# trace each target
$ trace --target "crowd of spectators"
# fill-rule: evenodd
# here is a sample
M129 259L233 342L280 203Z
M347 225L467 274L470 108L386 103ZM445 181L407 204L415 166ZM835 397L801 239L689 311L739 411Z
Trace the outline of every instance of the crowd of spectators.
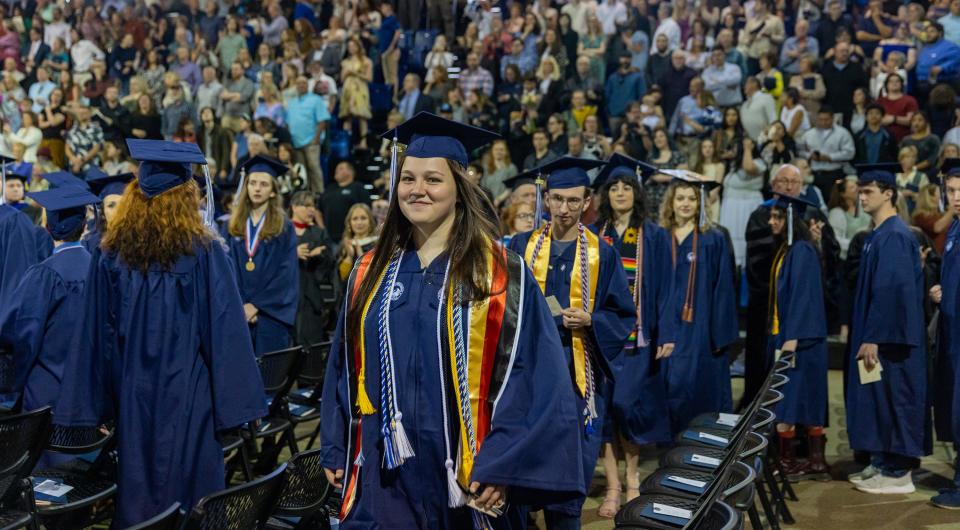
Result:
M512 176L564 155L603 159L618 151L661 168L689 168L723 184L712 196L708 215L730 233L738 266L744 266L748 217L769 191L769 179L783 163L793 163L805 172L803 193L825 212L845 255L854 236L867 228L865 216L857 215L854 164L894 162L904 200L899 213L941 249L953 214L939 212L938 170L944 158L960 156L960 0L936 0L929 4L874 0L673 0L573 0L481 1L399 0L399 5L371 0L154 0L0 1L0 153L34 165L30 189L43 189L42 174L62 169L81 175L95 164L111 174L131 170L123 139L154 138L199 144L227 206L239 163L259 154L273 155L290 166L281 191L311 190L316 196L317 220L335 241L355 233L337 252L347 262L367 244L384 212L384 183L391 144L376 135L423 110L498 132L505 138L476 154L469 173L487 191L505 219L505 236L528 224L526 204L536 195L527 185L511 190L503 183ZM646 184L651 211L657 211L668 180L655 175ZM17 189L7 189L11 202L24 200Z

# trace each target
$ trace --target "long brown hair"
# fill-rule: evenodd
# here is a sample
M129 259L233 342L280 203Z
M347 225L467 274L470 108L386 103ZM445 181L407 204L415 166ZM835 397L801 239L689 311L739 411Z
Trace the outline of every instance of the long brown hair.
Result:
M344 226L340 247L340 253L341 257L346 256L347 241L359 238L364 238L377 235L377 226L375 217L370 206L364 203L356 203L349 208L345 217ZM354 214L358 210L364 212L368 218L370 229L370 234L358 234L353 231L350 221Z
M701 232L705 232L712 226L708 218L704 225L700 225L697 219L699 216L700 203L703 199L700 187L692 183L681 181L676 181L668 187L661 204L660 219L660 225L668 230L672 230L677 227L673 205L674 199L677 189L682 188L688 188L694 190L697 199L697 203L694 222L698 224L698 228Z
M170 269L181 256L193 254L194 245L198 242L206 246L214 239L214 235L203 224L199 211L199 189L193 181L189 181L150 199L139 189L138 180L134 179L127 186L111 223L102 240L104 250L116 252L123 261L131 267L146 272L150 266L157 264Z
M272 196L267 201L268 205L265 217L264 224L259 237L262 242L278 236L283 232L285 216L282 204L282 199L278 190L276 179L270 176ZM247 175L243 189L239 190L240 195L229 220L229 232L231 236L240 237L245 236L246 223L252 209L248 191L249 175Z
M448 160L448 166L452 173L457 192L453 226L447 241L450 263L450 283L462 288L461 299L456 302L484 300L492 294L487 282L491 272L487 266L487 254L492 243L501 239L496 221L488 217L489 204L480 188L467 180L465 168L458 163ZM380 236L373 251L372 260L355 296L349 305L348 322L350 329L359 330L362 310L367 299L373 295L381 272L385 269L395 251L406 247L412 239L413 226L400 210L397 193L393 193ZM505 258L498 252L494 252L494 268L506 267ZM404 160L397 162L402 169Z

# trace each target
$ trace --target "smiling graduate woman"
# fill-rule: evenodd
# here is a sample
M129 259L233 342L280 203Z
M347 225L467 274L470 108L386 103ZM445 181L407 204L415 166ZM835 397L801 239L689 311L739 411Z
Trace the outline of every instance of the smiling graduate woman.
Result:
M343 490L340 528L403 528L407 529L526 528L517 506L569 499L585 492L581 468L565 464L579 460L579 421L573 393L556 392L554 385L568 375L552 316L536 282L519 257L501 246L494 219L488 218L483 191L465 178L468 153L494 139L494 134L422 112L385 136L408 146L397 164L386 220L376 247L359 259L349 279L347 297L329 357L322 406L322 453L328 479Z

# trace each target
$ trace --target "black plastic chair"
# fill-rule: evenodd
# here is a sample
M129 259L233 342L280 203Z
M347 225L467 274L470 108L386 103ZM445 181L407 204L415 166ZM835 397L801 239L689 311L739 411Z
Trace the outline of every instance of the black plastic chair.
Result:
M320 434L320 408L322 393L322 385L325 374L327 357L329 353L331 342L327 341L304 348L303 361L297 379L297 389L289 391L289 404L290 419L295 427L303 423L319 421L310 435L306 435L298 439L309 438L305 449L312 448Z
M229 487L231 482L232 477L238 467L247 483L252 480L253 476L249 451L244 439L235 429L233 431L222 434L220 439L223 449L223 453L225 461L225 487Z
M0 471L0 530L12 530L29 527L36 528L33 517L29 510L20 508L28 508L21 492L27 485L18 483L20 474L27 464L29 459L29 453L24 453L18 461Z
M687 497L697 499L704 491L692 492L670 485L669 478L674 477L703 483L702 490L706 490L717 477L712 473L684 468L660 468L649 475L641 482L640 493L657 493ZM757 474L753 467L739 461L733 463L729 472L725 477L726 482L720 495L721 500L731 499L732 503L744 506L745 511L753 502L753 484L756 480Z
M271 473L248 483L207 496L200 500L187 517L182 530L262 530L266 524L285 482L286 464L282 464Z
M180 503L177 502L161 513L150 519L133 526L127 528L126 530L179 530L183 514L180 508Z
M690 422L689 427L709 427L721 430L734 430L744 419L742 415L735 425L720 422L721 418L718 413L706 413L698 416ZM763 432L768 425L772 424L775 419L775 415L773 411L761 407L752 419L749 429L753 431Z
M277 443L272 446L266 447L258 454L258 464L262 467L263 461L273 464L280 449L285 442L293 455L298 452L293 424L289 419L288 400L287 396L295 380L298 371L303 349L299 346L273 352L266 353L257 360L269 404L268 416L257 426L250 424L245 434L249 441L254 442L258 439L268 439Z
M55 425L46 448L47 451L70 455L75 455L79 457L65 463L42 469L34 469L31 475L36 482L51 480L73 487L66 495L63 503L42 503L34 502L36 509L35 513L41 520L69 515L71 519L75 518L74 512L81 511L116 494L117 489L114 465L116 441L112 432L103 432L100 427L67 427ZM78 456L96 452L100 452L92 462ZM98 513L90 523L106 519L109 514Z
M742 517L738 512L722 501L714 501L704 507L696 501L676 496L661 494L642 494L618 512L615 518L615 529L620 530L693 530L738 530L742 528ZM702 515L697 515L684 525L672 524L649 518L641 514L645 508L655 503L683 509L695 513L702 509Z
M286 482L267 527L271 529L319 529L328 528L329 520L326 508L326 502L332 488L327 481L321 461L320 449L302 451L287 462Z
M4 417L0 417L0 469L6 469L18 461L24 453L29 455L28 461L24 467L25 471L20 474L20 478L24 478L39 458L46 444L51 432L52 411L50 407L45 407L37 410Z

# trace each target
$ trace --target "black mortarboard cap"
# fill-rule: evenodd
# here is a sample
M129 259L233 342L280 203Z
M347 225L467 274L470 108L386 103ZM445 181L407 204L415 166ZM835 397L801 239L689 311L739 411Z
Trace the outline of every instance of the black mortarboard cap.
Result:
M131 158L140 162L140 166L138 183L140 188L149 199L191 180L193 174L191 164L206 164L205 157L197 144L184 142L180 143L156 140L127 139L126 142Z

